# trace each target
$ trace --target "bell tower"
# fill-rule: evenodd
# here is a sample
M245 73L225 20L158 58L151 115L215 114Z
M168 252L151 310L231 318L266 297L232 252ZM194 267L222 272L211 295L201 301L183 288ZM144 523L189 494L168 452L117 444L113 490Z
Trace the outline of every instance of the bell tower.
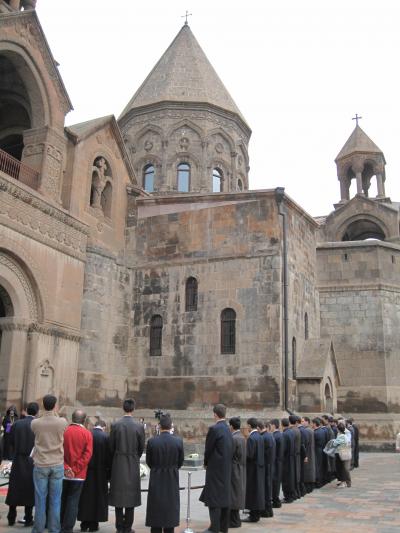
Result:
M335 160L341 195L340 203L342 204L350 200L350 189L351 181L355 178L357 186L357 195L368 197L372 178L375 177L377 186L377 195L376 199L385 199L385 166L386 162L383 153L361 128L358 123L359 118L356 114L356 126L349 138L337 156Z
M240 191L248 189L248 173L249 169L248 146L251 131L237 106L214 69L185 21L183 27L124 109L118 121L139 182L147 192L158 195L182 193L199 193Z

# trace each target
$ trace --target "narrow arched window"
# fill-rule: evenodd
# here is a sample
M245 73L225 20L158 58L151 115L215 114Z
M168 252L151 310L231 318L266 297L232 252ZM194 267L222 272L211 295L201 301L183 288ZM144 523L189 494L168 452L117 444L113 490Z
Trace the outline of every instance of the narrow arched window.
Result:
M155 315L151 318L150 325L150 356L162 356L162 335L163 321L161 315Z
M215 168L213 169L212 180L212 191L215 192L222 192L223 188L222 186L223 180L223 176L222 172L219 168Z
M236 334L236 313L232 308L227 308L222 311L221 316L221 354L235 354Z
M306 341L309 337L309 329L308 316L307 311L304 316L304 337Z
M189 192L190 186L190 177L191 169L189 164L187 163L180 163L177 168L177 187L179 192Z
M107 182L101 194L101 206L105 217L110 218L111 218L112 198L112 186L110 182Z
M198 283L195 277L189 277L186 282L186 293L185 311L197 311L198 293Z
M297 359L297 355L296 351L297 351L296 343L296 339L294 336L292 339L292 378L295 379L296 379L296 373Z
M237 183L237 187L239 191L243 191L243 183L241 179L238 179Z
M144 167L143 172L143 187L146 192L154 192L154 182L155 170L153 165L149 164Z

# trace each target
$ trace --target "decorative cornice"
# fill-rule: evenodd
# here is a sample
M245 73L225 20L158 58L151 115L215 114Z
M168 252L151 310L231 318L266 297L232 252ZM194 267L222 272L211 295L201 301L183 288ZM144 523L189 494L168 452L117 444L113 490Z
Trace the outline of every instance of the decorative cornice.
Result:
M38 193L29 191L11 177L0 175L0 218L3 224L18 232L74 257L84 260L86 255L86 246L89 227L59 208L39 197Z
M230 125L235 124L240 130L247 143L251 135L251 130L237 114L208 103L190 102L160 102L153 104L132 109L126 114L118 119L119 126L124 133L131 123L139 124L140 123L157 122L160 118L157 114L163 113L162 118L181 119L187 117L195 119L206 118L223 127L228 127L224 120L229 122ZM154 114L154 117L148 117L149 114ZM140 117L144 117L144 119L140 120Z
M384 291L389 292L400 293L400 283L399 285L384 283L373 283L369 284L361 284L337 285L339 284L331 285L317 285L317 290L321 293L334 293L341 292L345 293L351 291L359 292L362 291Z
M41 324L22 319L18 319L14 317L0 318L0 331L25 331L29 334L38 333L54 337L57 337L76 342L79 342L83 336L79 331L53 325L49 324Z

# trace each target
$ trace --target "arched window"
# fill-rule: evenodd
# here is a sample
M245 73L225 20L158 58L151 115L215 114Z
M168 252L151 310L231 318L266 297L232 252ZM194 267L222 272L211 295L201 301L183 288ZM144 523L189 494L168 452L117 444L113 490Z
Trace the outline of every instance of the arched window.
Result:
M150 192L154 192L154 182L155 170L153 165L149 164L144 167L143 172L143 187L145 191Z
M309 331L308 316L307 311L304 316L304 337L306 341L309 337Z
M237 187L239 191L243 191L243 183L241 179L239 178L237 182Z
M197 311L198 293L198 283L195 277L189 277L186 282L186 294L185 311Z
M111 218L112 196L112 186L110 182L107 182L101 194L101 206L105 217L110 218Z
M191 172L190 165L187 163L180 163L177 168L177 183L178 191L181 192L189 192L190 184L190 170Z
M297 351L296 343L296 339L294 336L292 339L292 378L295 379L296 379L296 373L297 359L297 355L296 351Z
M222 311L221 316L221 354L235 354L236 334L236 313L232 308L227 308Z
M155 315L151 318L150 325L150 356L162 356L162 335L163 321L161 315Z
M223 188L223 175L222 171L218 168L214 168L213 170L212 179L212 191L215 192L222 192Z

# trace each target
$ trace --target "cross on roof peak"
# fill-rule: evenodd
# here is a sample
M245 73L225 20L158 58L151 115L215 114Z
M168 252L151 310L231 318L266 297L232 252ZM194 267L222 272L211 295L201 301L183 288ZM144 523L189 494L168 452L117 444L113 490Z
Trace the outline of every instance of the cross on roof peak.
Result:
M181 18L185 18L185 23L183 24L188 25L188 17L193 15L190 13L186 10L186 11L185 15L181 16Z
M358 126L358 121L363 118L356 113L355 115L356 116L352 118L352 120L356 120L356 126Z

